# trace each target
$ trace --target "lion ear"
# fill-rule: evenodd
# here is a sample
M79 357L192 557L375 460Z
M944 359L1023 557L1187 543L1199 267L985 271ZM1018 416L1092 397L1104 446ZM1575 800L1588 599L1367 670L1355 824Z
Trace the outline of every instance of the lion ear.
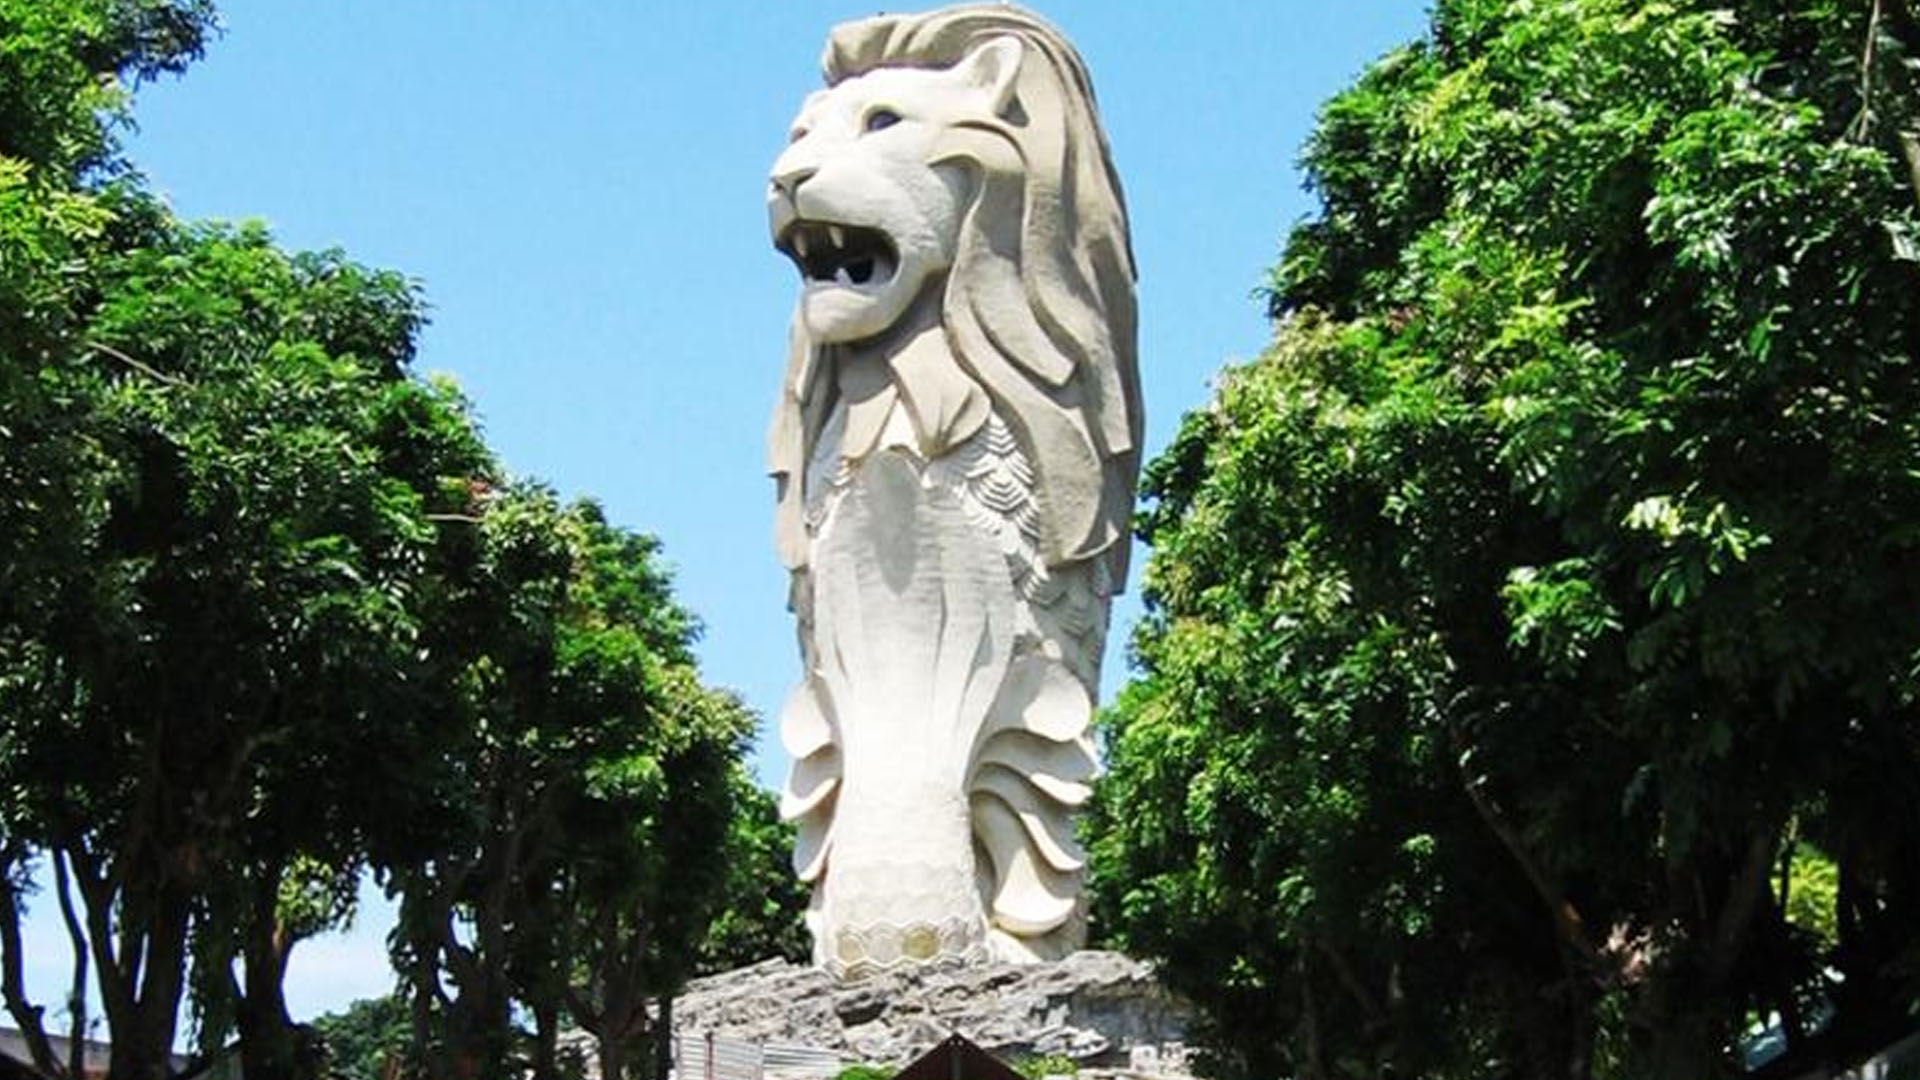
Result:
M975 47L955 66L954 71L964 85L984 92L995 115L1003 113L1011 102L1025 48L1018 38L1010 36L997 36Z

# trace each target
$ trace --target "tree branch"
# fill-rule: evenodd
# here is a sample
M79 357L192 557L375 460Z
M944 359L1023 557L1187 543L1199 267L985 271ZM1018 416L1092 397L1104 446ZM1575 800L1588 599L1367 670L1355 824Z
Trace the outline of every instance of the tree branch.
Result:
M1865 35L1865 41L1859 63L1859 84L1860 106L1853 123L1849 125L1848 138L1856 142L1865 141L1872 124L1872 101L1874 85L1874 69L1877 63L1877 47L1883 13L1883 0L1874 0Z
M600 1040L605 1038L601 1017L579 988L569 985L563 991L563 996L567 1010L574 1022L584 1031Z
M1901 63L1920 54L1920 29L1906 0L1874 0L1859 64L1859 91L1861 106L1847 133L1848 140L1864 143L1872 130L1874 93L1880 68L1884 67L1895 101L1911 101L1913 95ZM1907 167L1910 186L1916 201L1920 205L1920 128L1910 123L1894 131L1894 138ZM1883 34L1897 41L1906 55L1888 65L1879 54L1879 43Z
M1900 42L1906 62L1920 59L1920 27L1907 0L1882 0L1889 33ZM1908 126L1897 132L1897 138L1908 168L1910 182L1917 204L1920 204L1920 119L1910 114ZM1913 102L1913 88L1903 69L1896 69L1893 75L1902 100Z
M154 380L170 386L182 386L187 384L184 380L168 375L118 349L96 341L87 341L86 347L98 354L115 360Z
M71 895L71 878L65 853L55 848L51 855L56 881L56 894L73 955L73 963L69 998L70 1036L68 1072L71 1077L85 1076L85 1050L87 1027L87 964L89 956L88 943Z
M1463 767L1461 771L1462 785L1477 813L1510 854L1546 908L1561 941L1587 964L1591 972L1599 973L1607 969L1601 951L1591 940L1580 912L1528 849L1524 840L1487 793L1483 782L1469 777Z

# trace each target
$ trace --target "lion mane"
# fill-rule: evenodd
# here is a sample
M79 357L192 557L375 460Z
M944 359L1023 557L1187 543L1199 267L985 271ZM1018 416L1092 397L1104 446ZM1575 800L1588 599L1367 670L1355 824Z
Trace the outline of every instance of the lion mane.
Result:
M1092 87L1078 54L1051 25L1029 12L1007 5L952 7L918 15L883 15L841 25L830 37L822 62L829 87L881 67L949 68L992 38L1015 37L1025 46L1013 96L1002 114L953 126L935 160L965 167L973 177L973 198L962 219L954 264L945 278L942 322L956 363L986 391L1033 463L1040 492L1041 555L1050 566L1103 556L1117 588L1126 578L1129 527L1143 418L1136 371L1134 269L1123 196L1098 119ZM790 337L789 366L769 438L769 467L778 484L777 539L782 561L792 570L807 564L801 478L831 399L814 385L830 367L797 318Z

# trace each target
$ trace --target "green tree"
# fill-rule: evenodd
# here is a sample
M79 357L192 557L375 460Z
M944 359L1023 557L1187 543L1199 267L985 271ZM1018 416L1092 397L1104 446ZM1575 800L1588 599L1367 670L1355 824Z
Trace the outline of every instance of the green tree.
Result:
M0 55L0 156L33 165L50 185L67 189L125 173L118 137L128 123L131 93L140 83L181 71L200 56L217 23L211 0L7 0L0 4L0 36L8 45Z
M107 357L87 346L81 335L90 294L92 259L110 239L114 215L109 198L126 169L118 153L117 132L127 124L131 87L182 68L198 56L215 23L205 2L154 0L110 4L99 0L0 0L0 227L0 625L16 628L43 616L49 597L45 571L56 568L83 542L102 501L96 486L100 448L81 418Z
M599 1076L617 1078L649 1076L664 1080L671 1023L670 999L692 975L726 901L734 870L728 861L739 793L740 762L754 719L731 695L700 687L689 665L658 683L666 715L641 752L590 771L584 798L571 814L568 841L556 874L562 969L568 973L561 999L566 1014L597 1039Z
M1294 231L1270 284L1277 339L1265 357L1232 372L1147 474L1148 614L1135 642L1143 673L1108 716L1110 769L1092 825L1098 918L1123 943L1152 955L1205 1009L1222 1070L1239 1075L1712 1076L1736 1069L1730 1048L1748 1016L1784 1016L1794 1061L1865 1045L1899 1030L1920 993L1920 880L1901 853L1918 841L1914 657L1920 656L1920 491L1912 482L1920 434L1920 235L1907 64L1919 43L1906 5L1782 0L1744 4L1443 0L1426 39L1386 57L1324 108L1306 162L1323 210ZM1793 895L1799 850L1832 860L1837 913L1830 949ZM1802 1006L1811 996L1836 1008L1817 1039Z
M331 920L288 921L290 872L325 867L349 889L367 828L381 828L382 770L404 765L417 696L418 589L436 543L434 517L465 509L468 481L491 467L456 395L405 375L419 304L403 280L358 269L336 255L285 256L258 229L188 228L135 200L116 207L116 228L140 231L134 244L98 261L99 302L85 329L90 347L115 361L85 419L104 449L103 510L79 554L51 575L59 589L47 623L12 651L1 719L8 735L0 766L18 803L8 836L62 859L73 872L120 1075L133 1075L171 1050L191 951L204 1050L213 1051L237 1018L249 1068L268 1076L289 1063L280 980L291 944ZM245 957L246 986L233 985L233 960Z
M562 504L543 487L521 483L490 494L477 515L451 611L430 646L449 660L444 698L463 714L464 742L442 760L443 842L422 859L390 868L402 904L394 957L407 982L420 1047L434 1076L505 1076L529 1064L539 1075L553 1075L555 1038L562 1012L600 1040L603 1076L624 1076L648 1030L646 1004L689 971L726 877L719 855L733 809L731 784L752 720L732 697L699 684L690 649L697 625L672 597L653 539L610 526L593 503ZM535 1021L531 1047L525 1044L512 1016L517 1001Z
M702 974L727 971L775 957L801 963L810 955L811 941L803 921L810 893L791 868L795 827L779 818L777 796L762 788L743 770L737 770L732 782L735 813L730 823L722 858L726 870L725 899L709 925L699 950L696 969Z
M206 2L40 0L0 4L0 559L0 708L8 797L0 823L6 879L0 922L6 1004L42 1074L77 1073L78 1061L54 1061L38 1006L25 997L19 924L31 856L48 869L74 948L70 1036L88 1029L87 970L99 983L118 1077L163 1069L190 985L207 1050L240 1023L249 1071L278 1076L289 1066L291 1029L278 990L288 948L341 912L315 900L347 883L382 789L371 781L409 725L372 721L403 703L434 511L464 505L463 479L491 468L456 396L405 375L421 305L405 280L360 269L336 254L287 256L258 229L197 228L175 221L145 193L118 153L132 88L196 58L215 22Z
M187 1003L206 1057L234 1049L252 1077L311 1076L321 1067L323 1045L288 1017L281 985L295 944L350 918L360 875L382 871L405 898L397 946L411 989L412 1061L443 1074L508 1071L516 1004L535 1017L534 1065L549 1076L562 1009L601 1032L610 1077L649 1033L645 1002L675 989L694 965L725 887L747 712L695 676L692 619L673 602L651 539L610 527L592 505L565 507L531 485L500 491L496 468L453 387L409 372L424 307L412 282L329 254L287 254L261 228L183 224L149 195L119 153L132 88L194 59L217 24L207 0L0 0L0 881L0 993L42 1076L78 1075L79 1060L54 1061L41 1006L26 997L20 916L47 871L72 942L71 1034L88 1030L88 971L99 984L117 1078L162 1076Z
M313 1021L313 1028L324 1045L328 1073L352 1080L395 1080L413 1072L410 1055L410 1021L406 1002L397 995L354 1001L341 1011L322 1015Z

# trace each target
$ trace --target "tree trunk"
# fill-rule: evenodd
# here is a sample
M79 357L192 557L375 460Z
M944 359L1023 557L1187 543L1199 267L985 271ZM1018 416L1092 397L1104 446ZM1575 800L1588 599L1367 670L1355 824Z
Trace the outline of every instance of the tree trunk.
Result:
M616 988L610 986L606 1005L601 1015L602 1046L618 1046L623 1068L632 1067L625 1064L635 1043L647 1033L644 997L634 987ZM625 1072L606 1072L603 1063L602 1080L629 1080ZM645 1065L644 1055L634 1065Z
M1652 1080L1710 1080L1727 1074L1720 1049L1724 1044L1723 1034L1714 1019L1714 1011L1696 1001L1677 1015L1669 1014L1661 1022L1651 1041L1648 1077Z
M430 1080L448 1080L462 1073L455 1056L464 1042L452 1035L458 1016L442 980L453 973L455 961L446 951L458 945L453 939L451 905L453 886L418 866L398 875L401 897L399 931L405 946L393 958L407 985L413 1069ZM457 878L463 873L443 868L441 872Z
M662 994L658 1000L658 1010L652 1043L653 1070L651 1080L666 1080L671 1074L674 1061L673 994Z
M307 1050L300 1028L292 1022L285 1005L284 979L292 943L284 938L277 923L276 912L280 882L279 874L264 874L257 883L244 946L245 982L237 1016L242 1073L251 1080L310 1080L318 1074L318 1063Z
M1568 1033L1566 1072L1567 1080L1591 1080L1597 1022L1595 1014L1598 995L1594 989L1576 975L1571 975L1567 991Z
M449 917L442 930L441 952L457 990L448 1010L447 1051L456 1061L456 1076L504 1077L513 1074L514 1036L510 982L506 970L512 889L521 869L519 832L508 822L495 826L484 847L476 871L483 878L470 911L473 945L470 949L460 944Z
M113 1029L107 1080L165 1080L171 1074L171 1052L177 1028L179 1006L184 989L186 935L190 909L188 900L174 883L162 881L144 910L150 915L145 927L129 927L131 940L139 942L141 959L137 994L128 1026Z
M131 1027L134 1021L135 995L131 974L123 971L115 953L112 915L118 888L78 841L72 841L63 847L75 875L81 896L94 975L100 990L102 1007L110 1032Z
M1320 1035L1320 1023L1316 1000L1313 992L1312 975L1304 951L1296 964L1296 976L1300 982L1302 1019L1301 1023L1304 1060L1303 1064L1305 1080L1327 1080L1327 1075Z
M1649 990L1647 1075L1656 1080L1711 1080L1730 1071L1724 1051L1733 1033L1727 1027L1737 1011L1727 992L1760 916L1772 907L1768 876L1778 846L1779 830L1768 826L1749 834L1745 850L1718 880L1726 889L1717 911L1703 909L1694 924L1688 963Z
M601 1038L599 1045L600 1080L626 1080L627 1059L624 1040L615 1035Z
M27 999L24 984L24 952L20 927L21 915L17 891L11 880L0 878L0 995L4 996L5 1007L27 1047L35 1069L47 1076L58 1075L58 1065L43 1024L44 1008L34 1005Z
M556 1009L548 1004L532 1008L535 1024L535 1040L531 1065L533 1080L559 1080L557 1053L558 1018Z
M65 854L57 849L49 854L55 870L57 899L71 948L72 964L68 1001L69 1017L69 1058L67 1072L69 1076L80 1077L85 1074L86 1040L88 1032L88 1001L87 978L89 952L87 939L73 898L71 876Z
M437 1051L433 1038L433 996L430 989L431 983L422 971L412 973L413 988L409 996L410 1041L414 1053L420 1055L418 1064L424 1076L438 1080L445 1076L445 1056Z

